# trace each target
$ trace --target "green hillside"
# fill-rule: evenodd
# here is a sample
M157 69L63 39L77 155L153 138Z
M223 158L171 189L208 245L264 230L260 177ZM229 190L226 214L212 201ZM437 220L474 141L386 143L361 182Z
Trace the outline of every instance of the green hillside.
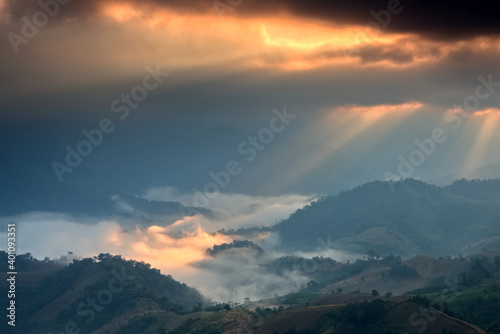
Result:
M26 254L18 256L23 271L19 273L17 302L17 319L23 319L15 329L27 334L72 332L100 334L227 334L253 333L258 334L353 333L421 333L425 327L425 333L500 333L500 252L493 252L464 257L435 259L428 256L420 256L404 261L397 257L368 258L351 263L342 263L326 258L303 259L298 257L281 257L267 266L277 274L292 270L305 269L314 279L297 292L265 300L242 303L212 303L203 298L197 291L151 268L148 264L106 254L77 261L65 267L49 261L39 261ZM402 295L397 291L407 291L413 286L419 286L418 290Z
M79 329L84 333L89 333L97 330L103 326L116 329L129 319L143 313L158 310L179 314L188 313L201 306L205 301L199 292L175 280L171 277L160 274L159 270L151 268L149 264L128 260L108 254L101 254L97 257L75 261L66 267L53 269L54 265L49 263L44 264L32 258L32 270L20 271L18 277L16 300L18 307L16 316L18 320L15 328L22 333L47 333L51 331L55 333L64 332L67 325L70 331ZM8 258L3 251L0 258ZM2 291L7 288L2 281ZM28 281L25 277L32 277Z
M342 193L336 196L323 198L302 209L298 210L287 219L276 225L273 230L279 235L283 248L313 251L324 246L364 254L371 250L383 255L395 254L406 257L422 254L437 256L455 255L468 252L469 248L481 243L487 247L499 247L498 242L489 239L495 236L500 236L500 209L500 180L473 181L461 180L445 187L439 187L411 179L396 182L371 182Z

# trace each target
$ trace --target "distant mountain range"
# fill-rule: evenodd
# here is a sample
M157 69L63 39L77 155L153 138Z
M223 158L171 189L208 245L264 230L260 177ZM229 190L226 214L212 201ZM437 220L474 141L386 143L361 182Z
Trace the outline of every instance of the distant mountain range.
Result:
M463 254L478 250L478 244L487 247L499 247L500 225L500 180L459 180L448 186L440 187L411 179L397 182L371 182L332 197L328 196L296 212L272 228L273 232L280 237L280 247L289 250L313 251L326 245L330 248L364 254L371 250L384 255L394 254L406 257L421 254L439 256Z
M35 142L21 140L15 143L2 142L0 149L0 215L7 216L35 210L82 214L93 216L107 214L116 210L110 196L122 194L138 195L153 187L174 187L185 192L192 192L194 187L200 189L208 182L212 181L209 174L225 169L228 161L234 160L239 162L244 170L230 181L224 192L266 196L296 193L301 194L333 194L384 177L384 162L391 157L381 157L377 164L372 166L349 156L349 152L333 148L329 143L311 142L306 138L288 136L286 131L276 134L271 143L255 150L255 158L250 161L248 138L257 134L225 125L218 125L200 134L187 136L162 134L157 131L145 136L112 137L97 147L70 173L64 173L62 184L57 178L52 167L54 161L65 163L66 145L74 147L82 135L77 133L67 138L41 138ZM499 164L482 167L469 176L482 179L500 178ZM440 185L448 184L462 176L452 175L428 181ZM247 153L242 155L240 144ZM431 171L427 171L424 175L432 175L432 167Z
M153 187L174 187L185 192L192 192L194 188L202 189L206 183L212 181L209 174L225 169L228 161L234 160L239 162L243 169L242 173L232 178L224 192L257 195L281 195L285 193L333 193L375 179L374 175L339 151L334 152L325 159L312 165L304 162L313 159L313 152L330 149L323 144L316 144L300 141L281 133L269 144L258 150L250 147L248 137L257 135L229 126L219 125L203 133L193 136L177 136L152 134L148 137L115 142L112 138L98 147L71 172L62 174L63 182L59 182L52 167L54 160L65 165L66 145L76 146L77 140L42 142L38 152L33 145L14 149L4 142L0 154L0 183L2 190L0 197L0 215L7 216L35 210L82 214L92 216L108 214L115 209L110 197L119 194L138 195ZM243 151L254 150L256 155L250 162L246 160L252 157L249 153L243 154L238 149L243 142Z

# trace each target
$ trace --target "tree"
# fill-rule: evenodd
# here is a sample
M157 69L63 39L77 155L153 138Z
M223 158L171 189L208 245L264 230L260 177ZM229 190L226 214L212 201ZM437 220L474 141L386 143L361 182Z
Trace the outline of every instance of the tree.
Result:
M385 297L390 298L392 296L392 292L389 291L385 293Z
M374 289L375 290L371 290L373 291L371 292L373 297L379 296L379 292L378 291Z

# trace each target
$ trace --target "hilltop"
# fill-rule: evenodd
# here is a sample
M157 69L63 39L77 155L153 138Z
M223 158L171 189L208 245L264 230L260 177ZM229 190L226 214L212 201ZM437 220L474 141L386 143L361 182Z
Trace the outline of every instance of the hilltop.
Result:
M106 254L74 261L65 267L50 261L39 261L27 255L19 255L23 271L19 273L18 288L18 318L28 320L19 323L19 331L32 334L63 331L65 327L96 334L127 334L131 333L164 334L190 334L281 333L286 334L303 333L419 333L424 326L427 333L487 333L499 333L500 318L493 310L498 309L500 292L500 252L459 258L436 259L426 256L420 256L404 261L397 257L369 258L351 263L341 263L326 258L302 259L298 257L282 257L268 264L268 269L282 275L301 269L313 279L299 291L267 300L219 303L209 301L197 291L154 269L148 264ZM255 245L245 243L256 256L263 256L254 250ZM405 294L412 286L420 289ZM442 291L454 292L454 298ZM442 308L433 308L438 300ZM421 311L429 312L426 317Z
M16 302L18 306L17 317L24 320L18 322L17 329L24 333L36 333L61 332L68 326L86 333L104 333L108 330L115 330L132 318L156 311L172 312L178 314L189 313L195 308L199 308L208 301L196 290L167 276L161 274L159 270L151 268L148 263L126 260L117 255L101 254L98 256L75 261L64 267L50 262L42 262L35 259L28 259L33 265L19 268L17 287ZM1 285L2 290L6 289L4 280ZM2 251L0 258L8 258Z
M288 218L273 227L273 232L279 236L280 245L284 250L298 249L311 252L326 242L330 248L366 255L369 250L382 255L393 254L408 257L423 254L435 256L457 255L480 251L479 247L495 249L499 247L500 222L500 180L459 180L447 186L439 187L411 179L396 182L371 182L347 191L342 192L336 196L327 196L297 211Z

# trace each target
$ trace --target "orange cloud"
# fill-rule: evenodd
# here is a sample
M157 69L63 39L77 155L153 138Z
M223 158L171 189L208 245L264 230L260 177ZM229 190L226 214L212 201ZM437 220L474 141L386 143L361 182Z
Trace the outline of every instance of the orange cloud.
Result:
M286 70L304 70L330 66L342 66L348 63L359 66L408 67L441 60L449 54L465 47L472 48L471 43L457 42L447 45L426 40L416 35L379 32L360 26L334 25L323 21L300 18L283 14L272 17L244 17L227 15L223 21L214 13L190 13L176 12L172 9L143 4L107 2L102 4L102 15L122 24L137 24L150 30L148 34L158 35L159 39L152 49L168 48L175 51L168 55L176 58L177 64L192 66L210 63L222 63L230 61L238 61L240 66L259 67L269 67ZM478 48L482 50L490 48L498 43L486 38L474 40L474 49ZM168 40L159 36L169 36ZM196 59L191 59L191 55L196 55Z
M472 52L481 54L496 55L500 53L500 39L483 37L470 40L445 43L427 40L421 36L372 31L360 26L334 24L323 21L302 18L280 13L269 16L242 16L227 14L222 21L215 11L201 12L188 12L164 6L156 6L150 2L102 1L99 5L99 16L90 19L80 18L70 21L62 20L39 31L39 37L32 39L26 47L31 50L26 55L26 69L35 70L39 75L32 78L22 93L15 91L11 93L15 96L32 91L40 93L106 85L125 79L140 77L147 65L158 64L166 70L177 73L185 72L196 73L196 79L231 72L257 69L272 72L304 71L322 69L353 69L374 68L378 70L408 68L435 64L462 57ZM6 52L5 63L17 61ZM179 76L177 80L191 80L193 76ZM51 77L50 81L36 78Z
M488 109L479 110L475 112L474 112L473 116L477 117L486 116L500 116L500 108L486 108Z
M141 16L139 11L135 9L133 5L125 3L117 3L115 4L110 4L103 7L103 13L109 16L117 21L122 22L129 21L130 19L137 18Z
M409 102L397 105L381 105L367 106L351 105L343 106L336 108L336 111L357 115L359 116L364 120L371 122L375 121L388 114L397 113L395 114L410 113L416 111L424 106L424 104L414 101Z
M189 269L189 264L206 258L205 252L207 248L211 248L216 244L231 242L234 238L216 233L211 235L205 231L199 226L197 220L201 218L196 216L178 221L172 225L165 227L155 225L151 226L146 229L137 229L133 231L124 231L116 229L110 232L107 239L110 243L112 248L116 248L119 253L128 258L132 258L144 261L151 264L153 267L160 268L165 272L176 269L175 271ZM178 238L170 235L173 230L193 223L193 226L185 226L190 231Z

